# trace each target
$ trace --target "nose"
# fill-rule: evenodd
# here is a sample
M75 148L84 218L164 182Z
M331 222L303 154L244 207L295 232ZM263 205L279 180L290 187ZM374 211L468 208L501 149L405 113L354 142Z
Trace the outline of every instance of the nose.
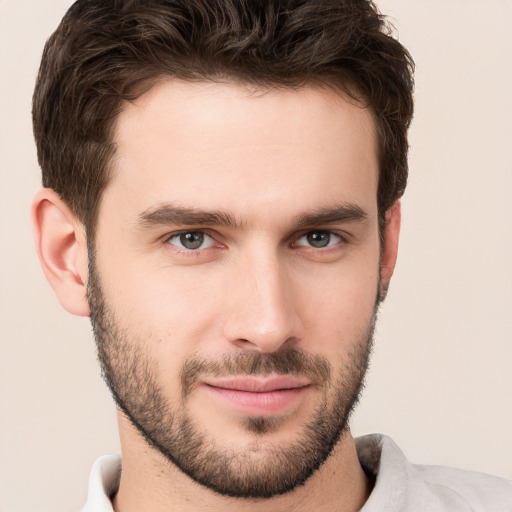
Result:
M297 302L289 270L276 253L260 251L240 259L237 263L237 270L232 277L227 293L229 297L229 304L224 327L224 335L231 343L240 348L251 350L257 350L263 353L270 353L278 350L285 344L295 344L302 336L302 329Z

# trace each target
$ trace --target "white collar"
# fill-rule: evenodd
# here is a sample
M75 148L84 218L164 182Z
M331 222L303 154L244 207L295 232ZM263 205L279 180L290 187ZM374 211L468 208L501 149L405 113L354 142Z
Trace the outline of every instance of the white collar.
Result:
M82 509L82 512L113 512L113 508L111 499L117 491L120 481L122 465L120 454L103 455L96 460L91 470L89 480L89 492L87 501L85 505Z

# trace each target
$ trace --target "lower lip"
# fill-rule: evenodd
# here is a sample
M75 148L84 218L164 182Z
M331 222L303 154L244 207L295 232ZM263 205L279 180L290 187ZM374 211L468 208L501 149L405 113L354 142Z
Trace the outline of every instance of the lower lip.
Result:
M283 389L265 392L253 392L222 388L206 385L206 389L216 397L227 403L235 409L246 414L261 416L277 414L284 412L298 402L308 390L309 386L287 389Z

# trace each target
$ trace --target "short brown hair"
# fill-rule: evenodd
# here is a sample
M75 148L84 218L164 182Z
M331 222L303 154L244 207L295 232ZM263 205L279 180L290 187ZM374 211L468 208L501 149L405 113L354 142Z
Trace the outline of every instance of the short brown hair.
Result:
M282 87L295 88L314 83L339 88L360 100L371 109L376 121L378 136L380 176L377 201L381 221L386 210L403 194L407 180L407 132L413 113L413 61L406 49L391 34L391 29L372 1L364 0L78 0L73 4L45 46L33 100L33 123L44 186L55 190L84 224L90 237L94 230L101 194L109 179L109 162L115 151L112 136L116 118L126 101L133 100L145 92L163 75L186 80L230 80L260 87Z

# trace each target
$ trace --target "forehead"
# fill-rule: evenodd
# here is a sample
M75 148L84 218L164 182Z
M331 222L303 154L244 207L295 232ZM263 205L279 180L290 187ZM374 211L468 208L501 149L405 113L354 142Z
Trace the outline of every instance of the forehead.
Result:
M106 200L124 198L125 205L143 211L156 203L170 201L212 209L246 210L250 205L264 210L278 205L300 203L303 208L318 208L318 201L328 202L376 200L378 174L376 132L371 112L333 90L310 86L296 90L286 89L256 90L227 83L200 82L196 83L169 80L155 86L135 101L127 104L117 120L115 133L116 153L113 177L105 192Z

